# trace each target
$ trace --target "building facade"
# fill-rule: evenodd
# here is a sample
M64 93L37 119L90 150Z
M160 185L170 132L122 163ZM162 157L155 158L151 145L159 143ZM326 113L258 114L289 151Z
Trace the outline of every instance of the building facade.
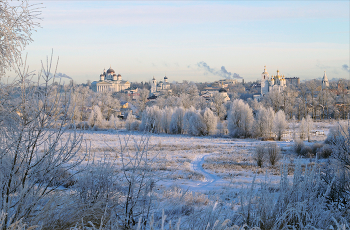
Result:
M163 81L160 81L157 85L157 80L153 77L151 85L151 89L150 93L152 94L156 94L154 93L159 92L170 91L170 82L169 84L168 79L165 75L164 79L164 83Z
M91 83L91 87L94 92L101 92L108 91L115 92L119 92L127 89L130 88L130 82L122 80L122 76L119 74L117 75L113 69L109 68L106 72L105 69L101 75L100 74L100 79L99 81L95 81Z
M277 73L274 77L273 74L270 78L269 74L266 69L266 66L264 67L264 71L261 75L261 96L263 96L269 92L274 91L282 92L286 87L286 80L284 75L280 75L279 69L278 71L277 69Z

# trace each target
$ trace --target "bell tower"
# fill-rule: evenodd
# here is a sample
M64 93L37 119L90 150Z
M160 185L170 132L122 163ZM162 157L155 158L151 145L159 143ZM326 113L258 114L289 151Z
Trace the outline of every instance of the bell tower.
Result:
M268 93L269 91L269 74L266 69L266 66L264 66L264 71L261 76L261 94L262 96Z

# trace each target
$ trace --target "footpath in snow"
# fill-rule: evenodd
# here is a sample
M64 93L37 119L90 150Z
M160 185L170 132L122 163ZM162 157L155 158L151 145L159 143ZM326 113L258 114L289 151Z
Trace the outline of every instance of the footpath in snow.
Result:
M208 154L204 155L197 155L195 159L191 162L191 166L190 166L192 171L203 175L205 177L203 181L192 181L188 183L184 184L184 186L187 186L189 190L194 191L201 191L205 190L206 191L210 190L214 190L218 188L218 186L222 185L229 182L227 182L223 180L219 177L204 170L202 166L206 157L210 155L211 154Z

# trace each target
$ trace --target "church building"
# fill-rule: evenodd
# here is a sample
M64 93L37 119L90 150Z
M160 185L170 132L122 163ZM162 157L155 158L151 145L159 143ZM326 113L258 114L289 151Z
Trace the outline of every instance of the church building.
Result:
M286 80L284 75L280 75L279 70L277 70L277 75L273 76L273 74L270 79L269 73L266 70L266 66L264 66L264 71L261 76L261 96L263 96L269 92L276 90L279 92L282 92L286 87Z
M99 81L95 81L91 83L91 87L94 92L102 92L106 91L119 92L127 89L130 88L130 82L122 80L122 76L119 74L117 75L114 70L110 67L107 71L106 73L105 69L101 75L100 74L100 79Z
M152 94L156 94L154 93L159 92L170 91L170 82L169 84L168 79L165 75L164 79L164 83L163 81L160 81L157 85L157 82L155 78L153 77L151 86L151 90L150 93Z
M324 75L322 81L322 90L324 90L328 88L329 88L329 83L326 73L326 71L324 71Z

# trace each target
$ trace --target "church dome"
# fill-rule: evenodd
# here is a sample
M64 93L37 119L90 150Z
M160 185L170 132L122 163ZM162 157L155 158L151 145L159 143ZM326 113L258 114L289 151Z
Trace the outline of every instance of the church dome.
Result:
M119 74L116 76L120 77L122 75Z
M164 79L168 79L165 75Z
M221 94L223 92L227 92L227 90L223 88L222 87L219 91Z
M111 68L110 67L107 71L107 73L113 73L111 72L115 73L115 71Z
M114 72L113 76L117 76Z

